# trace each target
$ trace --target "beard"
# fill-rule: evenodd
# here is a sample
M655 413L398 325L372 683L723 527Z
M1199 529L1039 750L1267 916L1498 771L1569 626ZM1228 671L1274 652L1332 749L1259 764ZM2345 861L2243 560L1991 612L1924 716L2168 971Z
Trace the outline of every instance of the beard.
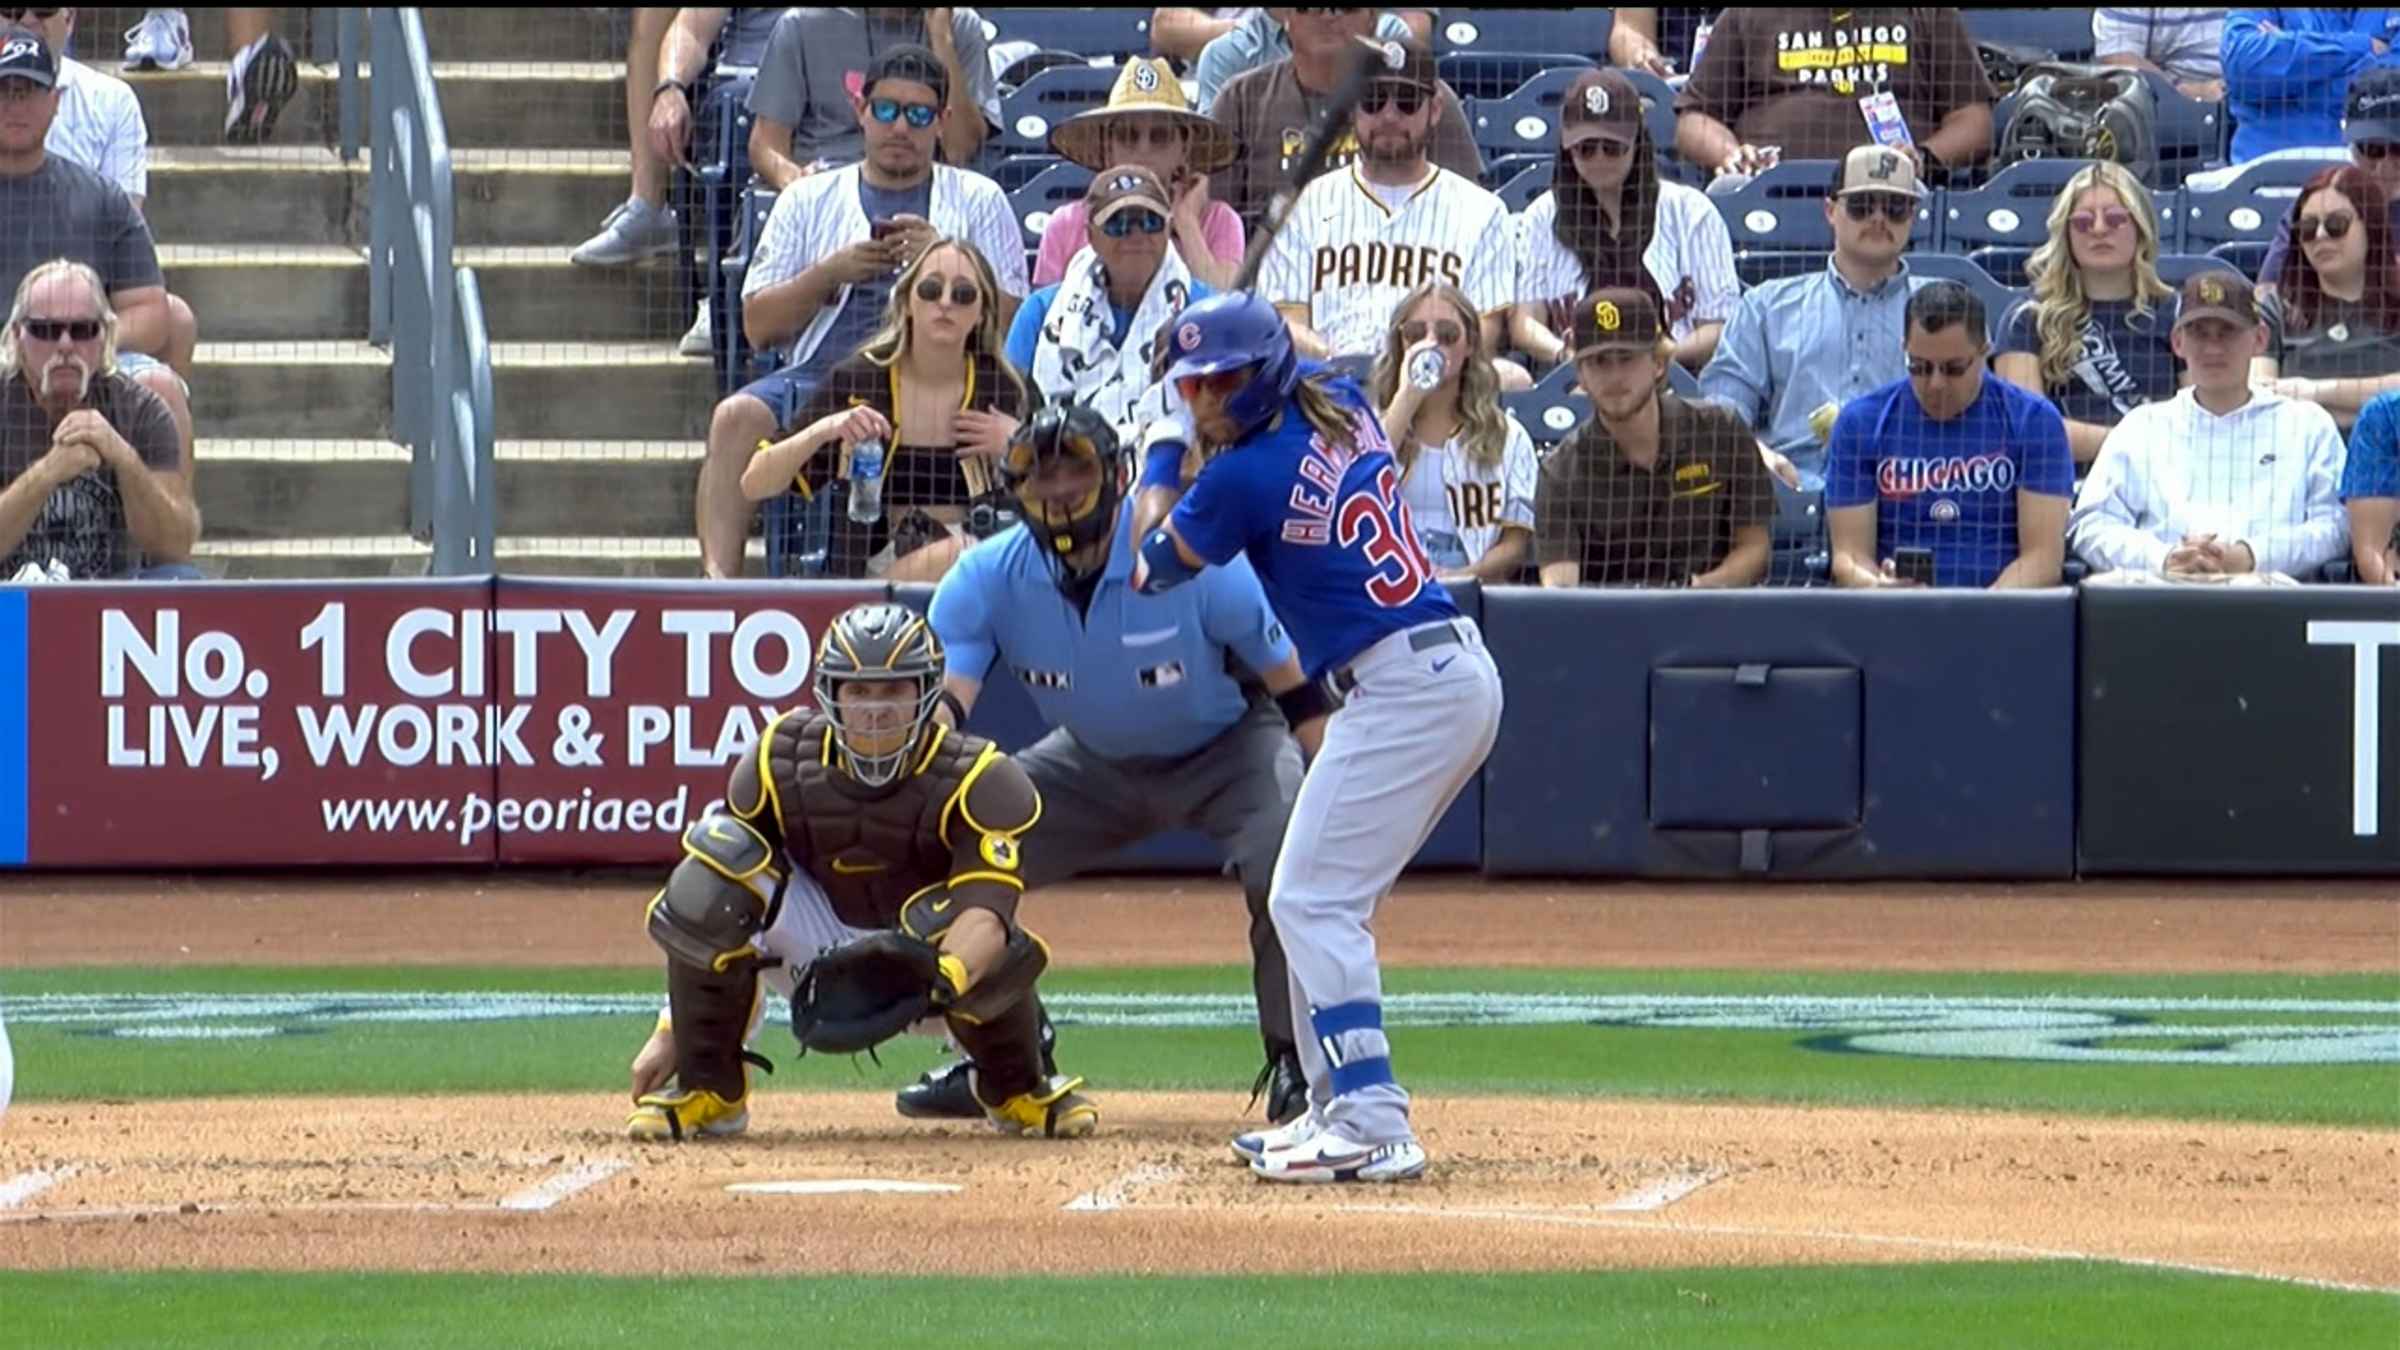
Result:
M1640 391L1606 403L1595 398L1595 412L1606 421L1621 423L1637 417L1658 398L1659 390L1656 384L1645 387Z
M1361 150L1367 162L1381 166L1405 165L1422 159L1430 136L1403 131L1378 131L1372 135Z

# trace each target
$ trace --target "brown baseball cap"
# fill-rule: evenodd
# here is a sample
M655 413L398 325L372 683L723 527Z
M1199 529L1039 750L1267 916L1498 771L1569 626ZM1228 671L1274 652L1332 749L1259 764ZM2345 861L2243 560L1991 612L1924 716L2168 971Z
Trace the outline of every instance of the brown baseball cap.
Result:
M2255 292L2250 282L2230 269L2209 269L2188 277L2179 292L2179 305L2174 327L2178 329L2199 319L2212 318L2225 320L2244 328L2258 325L2260 318Z
M1855 147L1844 156L1832 195L1837 198L1855 193L1890 193L1920 198L1925 195L1919 183L1915 165L1908 155L1879 145L1868 144Z
M1574 356L1578 359L1602 351L1626 349L1653 351L1664 333L1657 303L1647 292L1633 288L1606 288L1578 300L1573 323Z
M1396 80L1415 84L1430 90L1439 83L1434 55L1429 48L1410 39L1370 37L1356 39L1379 64L1371 67L1368 76L1374 81Z
M1630 80L1615 68L1587 71L1568 85L1561 103L1560 124L1562 146L1569 148L1591 140L1606 138L1629 144L1637 142L1644 116L1640 96Z
M1162 216L1172 216L1168 190L1154 172L1145 167L1130 164L1113 167L1095 176L1085 196L1091 224L1097 226L1124 210L1144 205Z

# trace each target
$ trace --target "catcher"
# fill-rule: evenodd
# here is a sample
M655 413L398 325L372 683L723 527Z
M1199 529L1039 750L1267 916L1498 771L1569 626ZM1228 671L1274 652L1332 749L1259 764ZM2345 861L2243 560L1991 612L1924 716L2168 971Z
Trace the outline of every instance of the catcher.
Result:
M1014 920L1023 886L1019 839L1040 815L1040 798L1021 770L992 744L937 722L946 660L925 619L897 605L873 602L843 612L819 642L814 680L818 710L778 716L733 770L724 803L685 832L685 856L647 909L648 932L667 953L668 1008L631 1068L636 1106L627 1128L637 1140L735 1135L747 1128L748 1067L765 1062L744 1047L758 1020L761 980L791 999L795 1033L805 1050L852 1054L935 1017L973 1058L972 1095L996 1128L1017 1134L1080 1138L1097 1128L1098 1108L1046 1065L1034 988L1050 957L1045 943Z

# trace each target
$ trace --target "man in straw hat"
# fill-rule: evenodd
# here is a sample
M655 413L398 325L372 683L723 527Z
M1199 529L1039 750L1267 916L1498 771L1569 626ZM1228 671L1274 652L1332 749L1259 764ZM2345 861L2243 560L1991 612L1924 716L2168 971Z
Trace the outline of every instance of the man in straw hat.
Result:
M1171 242L1191 274L1215 288L1224 289L1238 271L1246 243L1240 216L1226 204L1211 199L1209 176L1234 160L1237 148L1228 129L1191 109L1181 82L1164 59L1129 58L1105 105L1059 122L1049 138L1054 151L1096 173L1121 165L1139 166L1153 172L1169 192ZM1052 215L1044 229L1032 284L1045 287L1064 279L1070 261L1087 245L1089 209L1079 200Z

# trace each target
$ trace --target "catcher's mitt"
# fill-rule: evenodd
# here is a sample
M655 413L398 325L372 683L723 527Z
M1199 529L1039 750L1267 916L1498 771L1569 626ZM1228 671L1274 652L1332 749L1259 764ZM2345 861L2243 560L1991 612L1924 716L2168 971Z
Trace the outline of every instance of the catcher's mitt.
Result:
M948 986L940 971L939 954L932 945L899 931L870 933L821 954L798 972L792 1004L792 1029L804 1052L851 1054L869 1050L932 1013L936 985Z

